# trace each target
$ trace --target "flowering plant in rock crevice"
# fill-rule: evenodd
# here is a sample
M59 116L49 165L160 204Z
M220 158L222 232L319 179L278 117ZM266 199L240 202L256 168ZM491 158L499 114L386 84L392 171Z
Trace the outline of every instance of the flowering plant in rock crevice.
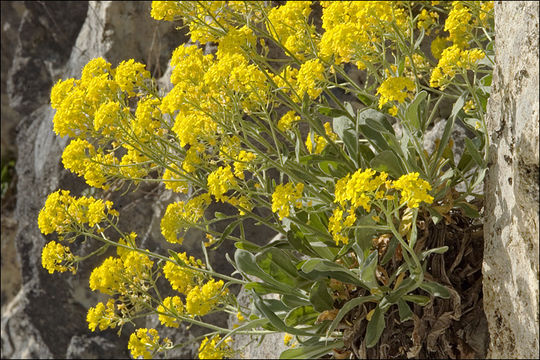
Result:
M231 274L216 273L210 263L181 252L157 253L140 247L139 234L118 227L119 212L112 202L90 196L77 197L62 189L49 195L37 221L43 234L57 233L58 237L43 248L42 266L50 272L76 272L80 262L116 246L116 255L107 257L91 272L89 287L109 297L88 310L87 320L90 330L120 329L141 317L157 316L163 326L177 328L182 323L196 324L209 330L199 345L199 358L235 357L231 341L234 334L263 335L282 331L290 347L280 357L313 358L331 353L336 357L359 356L357 345L344 335L352 326L352 310L359 314L353 322L365 325L359 336L363 347L375 347L388 324L386 320L389 310L398 308L400 323L413 319L411 304L425 306L436 297L448 298L449 290L429 275L427 259L447 252L448 245L428 249L421 237L428 225L450 220L454 213L478 219L482 195L474 192L486 172L487 145L485 114L493 64L493 2L288 2L277 7L263 1L153 1L151 15L155 20L182 21L196 45L181 45L172 53L171 91L161 92L143 64L128 59L115 67L102 58L93 59L83 68L80 79L59 80L51 90L55 134L72 138L61 157L65 168L84 178L90 187L111 191L142 183L159 183L182 198L168 206L161 221L161 233L168 242L180 245L187 230L198 229L205 234L201 249L216 248L224 241L233 241L236 248L233 258L226 257L236 270ZM156 329L138 328L131 335L128 347L133 357L148 357L180 346L160 337ZM282 235L275 241L263 245L245 236L244 223L250 218ZM444 111L443 104L450 104L444 131L431 152L424 147L424 134ZM206 322L205 315L217 312L236 314L240 323L231 330ZM469 133L463 153L455 155L451 135L455 123L460 121ZM83 257L72 252L71 243L86 241L99 243L99 249ZM225 203L235 208L234 214L206 214L211 203ZM240 284L253 301L240 305L230 286ZM171 296L163 296L157 281L166 278ZM216 53L206 54L201 47L209 42L218 45ZM225 231L215 231L215 222L228 220ZM361 76L354 79L351 67Z

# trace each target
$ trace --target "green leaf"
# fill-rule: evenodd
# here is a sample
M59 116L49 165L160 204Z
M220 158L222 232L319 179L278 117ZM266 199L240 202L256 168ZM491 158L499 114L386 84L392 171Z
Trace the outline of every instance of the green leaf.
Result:
M422 261L427 258L430 254L444 254L449 249L448 246L441 246L443 247L434 248L427 250L421 253L420 260Z
M479 151L475 144L469 138L465 138L465 145L468 152L472 157L475 162L481 167L484 167L485 164Z
M274 247L266 248L262 253L257 254L255 257L257 264L261 269L272 277L272 278L281 283L289 285L293 287L297 285L298 271L288 256L284 251Z
M255 244L248 241L238 241L234 243L234 245L237 249L241 249L249 251L258 251L261 247Z
M343 306L339 311L335 318L332 322L328 330L327 329L327 334L331 334L345 316L348 313L356 307L361 305L366 302L377 301L377 297L373 295L369 295L371 296L366 296L354 298L350 300L346 303Z
M452 116L446 122L442 137L438 147L435 159L433 159L432 164L436 165L441 156L449 141L451 133L452 133L454 124L455 118L456 117Z
M450 294L447 288L440 284L435 282L425 281L420 286L420 288L424 290L434 296L440 297L446 299L450 297Z
M300 306L293 309L289 311L284 320L285 324L288 326L294 327L298 325L310 325L314 324L319 314L319 313L314 310L313 306L308 305L306 306Z
M361 280L365 282L370 288L377 288L378 286L375 273L377 267L378 259L378 251L376 250L370 254L362 265L361 270Z
M366 125L377 131L384 133L389 133L387 134L395 135L395 132L391 124L386 118L387 117L381 117L377 120L368 117L365 120Z
M283 293L287 294L288 292L282 288L277 287L262 283L256 282L250 282L246 284L245 283L244 288L247 290L252 290L256 292L257 294L262 295L277 293Z
M367 326L366 331L365 339L366 347L370 348L376 345L385 327L385 323L384 312L377 306Z
M393 304L397 303L404 295L411 291L415 289L416 287L415 281L411 278L409 277L404 280L403 280L398 288L392 291L384 298L388 303Z
M388 174L397 179L398 178L405 173L400 161L393 151L389 150L385 150L376 155L370 162L370 167L380 172L383 171L387 172Z
M313 306L316 311L321 312L332 309L334 308L333 304L334 302L329 292L325 281L320 280L315 282L310 290L310 294L309 298L310 302Z
M323 106L319 106L317 110L322 114L333 118L345 115L348 113L340 109L332 108Z
M317 257L318 255L311 246L305 237L304 233L295 225L293 224L290 229L287 233L287 238L289 242L293 247L293 248L302 253L309 256Z
M289 294L285 294L281 296L281 301L287 306L291 308L295 308L295 307L307 305L311 305L309 301L305 300L294 295Z
M431 300L431 298L427 296L419 295L405 295L401 298L406 301L415 303L421 306L424 306L428 304Z
M305 346L301 346L283 351L280 355L279 359L317 359L329 353L332 349L339 348L343 347L345 345L341 339L340 341L327 343L328 342L322 342L318 345Z
M463 210L464 213L467 217L472 218L480 218L480 214L476 208L473 205L466 202L460 202L455 204L455 206Z
M261 313L265 318L269 320L272 325L283 332L286 332L295 335L313 336L314 334L303 330L288 326L284 323L282 319L273 312L264 302L260 297L256 295L254 301L255 306Z
M249 252L241 249L237 249L234 256L235 262L238 269L243 272L247 274L255 276L259 278L265 283L269 285L274 287L281 288L285 291L294 289L294 287L288 284L277 281L271 276L260 268L257 263L256 258Z
M465 103L465 100L468 95L468 93L465 93L459 97L454 104L452 110L450 118L454 119L462 109Z
M349 117L345 116L341 116L334 118L332 124L333 130L343 141L345 136L344 134L347 132L354 132L355 125L351 119Z
M411 124L414 131L418 131L422 129L421 125L422 121L420 114L421 105L427 97L427 92L424 90L418 93L413 100L406 109L405 116L408 122Z
M398 303L398 307L400 319L401 324L402 323L412 318L413 314L408 304L403 300L399 300Z

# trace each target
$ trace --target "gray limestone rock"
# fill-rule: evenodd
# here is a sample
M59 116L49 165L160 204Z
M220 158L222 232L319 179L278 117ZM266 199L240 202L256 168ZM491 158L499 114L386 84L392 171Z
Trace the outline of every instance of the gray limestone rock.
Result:
M488 129L490 136L489 172L485 184L486 199L484 221L485 244L484 249L483 278L484 307L488 322L491 341L488 354L489 358L537 358L539 353L539 321L538 317L539 291L539 105L539 48L539 4L535 2L500 2L495 2L496 60L492 85L492 94L488 104Z

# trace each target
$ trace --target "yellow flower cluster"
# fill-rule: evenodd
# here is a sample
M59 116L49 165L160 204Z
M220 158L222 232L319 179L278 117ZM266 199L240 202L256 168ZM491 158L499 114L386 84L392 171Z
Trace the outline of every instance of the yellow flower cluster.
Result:
M211 202L211 198L209 192L195 197L186 202L181 201L169 204L161 221L161 232L166 240L172 243L182 243L184 237L178 237L178 234L183 232L193 224L198 222L204 215L204 211Z
M323 90L323 83L325 79L324 72L324 67L321 63L319 59L315 59L304 62L301 66L298 72L297 79L297 90L301 100L306 92L312 100L316 99L320 95Z
M277 126L279 130L284 132L290 129L291 129L293 123L299 121L301 119L295 112L291 110L286 113L286 114L282 116L278 122Z
M407 97L411 97L415 90L415 85L414 81L409 78L403 77L391 77L382 82L376 93L380 95L379 103L379 108L382 108L384 104L390 101L396 101L399 103L403 103Z
M230 337L226 339L218 346L216 346L218 342L220 342L221 338L218 334L210 339L207 337L202 341L200 346L198 355L199 359L223 359L224 357L231 358L234 354L230 344L232 340Z
M54 241L50 241L42 250L42 265L51 275L54 271L63 272L68 271L76 272L76 268L72 265L75 259L68 246L64 246Z
M387 178L388 174L382 171L377 177L374 169L358 170L352 175L349 174L336 182L335 189L335 198L334 202L339 204L339 207L335 208L333 214L329 220L328 230L332 235L337 244L341 243L348 244L348 238L346 234L346 229L352 226L356 220L356 211L360 206L367 212L371 212L371 204L374 199L379 199L385 196L386 190L391 188L391 183ZM344 220L345 213L347 215Z
M308 24L308 18L311 12L311 1L290 1L281 6L272 8L268 14L268 22L266 25L268 31L274 39L278 40L281 45L290 53L302 60L311 53L310 44L315 32L315 27Z
M66 190L60 190L50 194L45 203L38 216L38 225L42 233L46 235L56 231L59 235L74 231L74 229L87 223L90 228L107 219L107 215L118 216L118 212L112 209L112 201L97 200L92 197L85 197L75 198L69 195L70 192Z
M180 10L175 1L152 1L151 13L151 17L157 20L173 21L176 16L180 16L181 14Z
M327 143L326 139L322 136L320 135L314 134L310 132L307 136L305 143L307 149L310 154L315 153L315 154L319 154L323 151L327 144ZM315 144L313 144L312 137L313 136Z
M213 195L215 197L216 201L220 201L224 202L227 198L225 195L226 192L234 188L238 185L236 180L231 169L230 164L225 167L220 167L208 175L207 182L209 194Z
M99 329L103 331L109 328L115 328L121 320L119 316L115 314L115 303L114 299L109 299L106 305L101 302L98 303L95 307L91 307L88 312L86 320L87 320L89 328L93 333L99 325Z
M461 50L457 45L453 45L445 49L442 53L441 58L437 66L433 70L430 81L430 86L442 89L443 90L454 77L459 73L464 73L466 70L471 69L478 63L478 61L484 58L485 54L482 50L477 48L469 50Z
M238 154L235 161L233 162L234 170L234 175L238 178L243 180L245 178L244 171L249 169L253 167L252 163L257 157L255 153L246 151L242 149Z
M145 86L145 82L150 79L150 73L145 69L145 65L141 63L135 62L134 59L130 59L127 61L122 61L116 68L114 74L114 81L117 83L121 90L126 92L130 98L136 95L133 89L140 88Z
M389 36L397 31L392 27L396 25L402 33L410 32L407 13L398 2L372 1L359 2L351 1L322 1L323 10L322 17L322 26L325 31L321 38L319 45L319 56L326 61L332 61L336 64L354 62L360 70L366 67L365 62L371 62L380 56L375 43L383 40L392 40Z
M160 338L156 329L139 328L135 332L131 334L128 344L128 348L130 351L133 358L137 358L141 356L145 359L152 359L152 353L149 351L156 352L158 351L171 342L168 338L164 338L160 344Z
M133 148L133 138L140 142L149 142L153 135L161 134L164 129L159 129L161 125L159 119L161 115L158 107L160 100L146 96L139 103L134 117L126 104L129 97L140 96L146 91L150 83L150 73L145 69L145 65L137 62L132 59L122 62L114 69L102 57L91 60L83 69L80 80L70 79L64 81L60 80L51 89L51 104L57 110L53 120L55 132L61 136L69 136L75 138L66 148L62 157L66 168L85 178L88 185L104 189L109 189L108 180L115 178L140 178L146 176L150 165L147 158ZM120 160L115 157L114 151L121 144L129 153ZM98 138L100 146L96 149L87 139ZM105 150L109 143L113 143L113 149Z
M197 284L201 281L201 276L199 272L182 266L177 265L171 261L169 261L164 265L163 270L164 275L171 285L172 289L182 293L187 293ZM197 260L192 256L188 257L185 252L183 253L177 253L178 258L187 265L197 268L203 268L204 266L201 260Z
M174 170L171 171L168 167L164 172L163 177L165 188L172 190L172 191L186 194L188 191L188 183L177 175L182 173L176 164L171 164L168 166Z
M158 311L161 324L170 327L179 328L179 323L176 317L184 312L184 306L181 299L177 295L172 297L166 297L163 301L163 305L159 305L156 310ZM174 315L172 316L165 315L167 314Z
M421 13L418 15L417 25L418 29L424 29L426 33L426 35L430 35L432 28L438 25L439 14L438 13L433 11L429 12L428 10L424 9L423 9Z
M431 188L430 184L426 181L420 178L419 177L419 173L410 173L400 177L399 179L393 182L393 188L401 190L401 195L400 204L407 204L407 207L412 208L418 207L420 202L424 202L430 204L432 203L434 199L428 192Z
M207 314L217 306L222 298L224 296L228 293L228 289L224 288L224 282L220 280L216 282L213 278L202 286L195 286L187 293L186 300L186 310L189 314L203 316Z
M300 208L302 205L300 201L297 201L302 197L302 193L304 188L304 184L300 183L296 184L296 186L289 182L290 183L277 185L273 193L272 198L272 211L279 214L278 215L281 220L285 217L289 216L291 206L294 204L295 207Z
M151 271L154 263L148 256L137 251L126 251L121 258L109 257L99 266L95 268L90 275L89 284L90 290L97 291L110 295L118 294L127 295L131 293L133 288L130 284L144 284L151 280L152 275Z
M360 169L351 176L350 174L336 181L335 192L335 198L334 202L339 204L329 221L328 230L332 235L337 244L341 243L348 244L347 229L354 225L356 221L356 211L360 206L367 212L371 211L372 201L382 199L393 200L395 195L389 194L390 189L401 190L400 205L405 203L408 208L417 208L422 201L429 204L433 202L433 197L427 193L431 188L430 184L426 181L420 178L418 173L411 173L401 176L398 180L392 181L387 179L388 174L382 171L377 177L375 170L367 169L363 171Z
M472 16L469 7L460 1L453 1L452 6L445 23L444 30L449 32L449 36L448 38L452 43L460 48L466 48L471 37L471 32L472 24L470 23Z

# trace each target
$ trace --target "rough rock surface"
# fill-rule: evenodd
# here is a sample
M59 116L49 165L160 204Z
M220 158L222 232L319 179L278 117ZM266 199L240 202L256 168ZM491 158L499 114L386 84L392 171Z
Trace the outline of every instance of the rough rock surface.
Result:
M539 353L539 321L538 317L539 291L539 158L539 57L538 53L539 29L539 3L526 1L512 2L498 1L495 6L496 42L496 65L493 76L492 93L488 106L488 128L490 135L490 151L489 174L485 183L486 202L485 207L485 240L483 274L484 309L488 320L491 340L488 358L537 358Z

